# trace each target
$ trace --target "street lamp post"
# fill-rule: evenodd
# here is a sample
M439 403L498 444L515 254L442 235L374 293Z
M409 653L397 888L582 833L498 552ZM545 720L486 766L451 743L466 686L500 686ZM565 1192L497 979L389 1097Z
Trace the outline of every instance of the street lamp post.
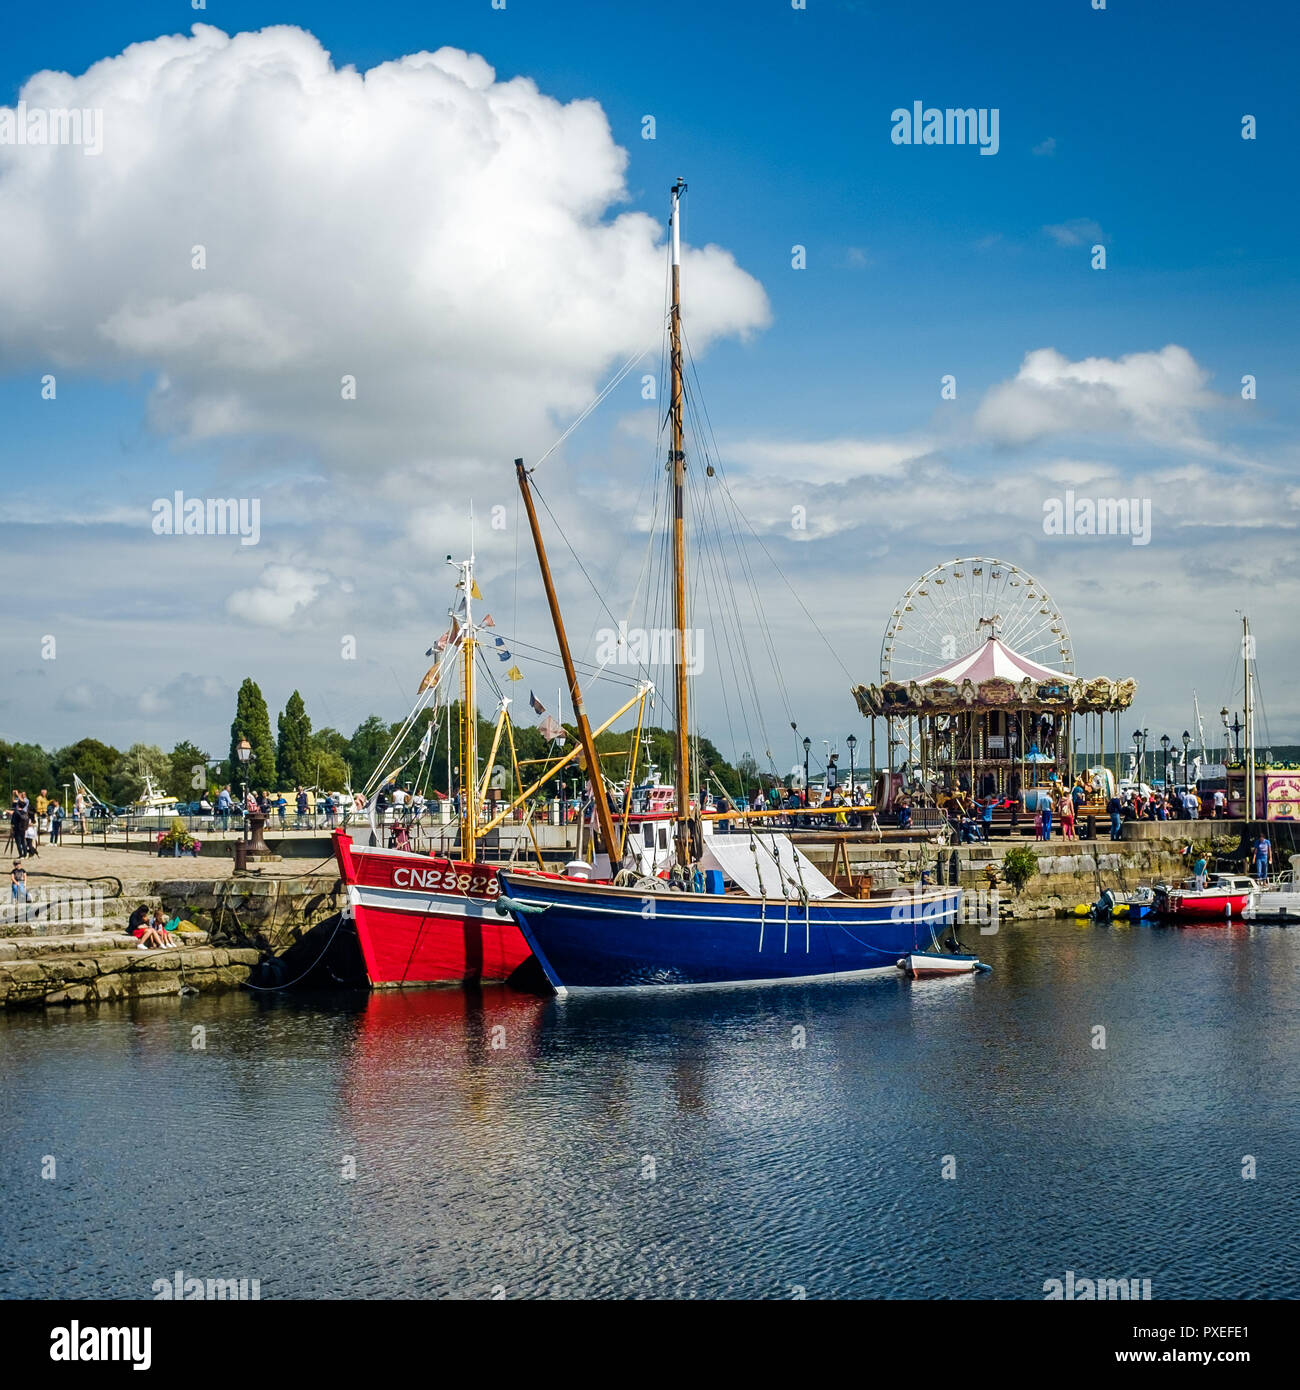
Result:
M855 778L855 752L857 741L856 736L852 733L847 737L846 742L849 752L850 766L849 781L851 794L856 789Z
M1189 746L1191 741L1191 737L1190 732L1185 730L1182 735L1182 740L1184 751L1184 761L1183 765L1184 775L1184 790L1190 790L1189 766L1188 761Z
M1132 737L1135 747L1135 780L1140 785L1142 778L1142 733L1140 729L1133 732Z
M805 758L804 805L806 809L810 804L810 778L809 765L811 742L810 737L806 737L802 740Z
M1160 740L1164 755L1163 770L1163 791L1166 797L1169 791L1168 776L1168 754L1171 741L1170 736L1166 735L1161 736Z
M242 847L244 862L249 857L271 857L271 852L263 839L266 817L259 807L251 811L247 809L248 784L246 779L240 782L244 792L246 823L246 841ZM252 748L247 739L241 736L236 746L237 757L246 773L252 756Z

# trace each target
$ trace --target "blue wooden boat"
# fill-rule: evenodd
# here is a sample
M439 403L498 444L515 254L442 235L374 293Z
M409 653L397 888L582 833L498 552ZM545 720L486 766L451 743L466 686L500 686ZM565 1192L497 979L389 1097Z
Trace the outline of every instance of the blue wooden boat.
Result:
M957 923L962 890L952 887L868 898L793 899L759 898L743 894L658 893L591 882L545 878L501 870L502 896L498 909L513 915L551 985L558 991L642 987L753 985L897 973L899 957L933 950L942 930Z
M935 886L862 896L846 895L817 871L785 837L742 832L709 838L691 792L688 673L691 634L686 559L684 400L680 298L680 200L686 186L680 178L671 190L670 431L665 520L670 522L672 557L672 638L674 741L673 847L668 868L660 863L657 845L637 862L634 847L614 824L601 776L601 764L584 708L584 695L569 648L524 463L516 459L516 475L537 555L568 685L604 863L596 876L553 878L501 870L499 910L513 916L551 985L558 991L657 987L728 986L831 979L896 972L900 958L937 949L941 931L955 925L961 902L960 888ZM747 812L736 810L735 822L747 824Z

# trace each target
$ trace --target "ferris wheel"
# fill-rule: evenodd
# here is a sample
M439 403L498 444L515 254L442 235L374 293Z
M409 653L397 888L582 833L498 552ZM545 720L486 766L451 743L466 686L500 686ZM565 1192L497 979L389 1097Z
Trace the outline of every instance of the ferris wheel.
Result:
M882 682L914 680L977 649L992 633L1017 653L1049 668L1073 675L1073 648L1066 622L1045 588L1024 569L989 557L969 557L937 565L911 584L897 602L887 624L881 647L880 669Z

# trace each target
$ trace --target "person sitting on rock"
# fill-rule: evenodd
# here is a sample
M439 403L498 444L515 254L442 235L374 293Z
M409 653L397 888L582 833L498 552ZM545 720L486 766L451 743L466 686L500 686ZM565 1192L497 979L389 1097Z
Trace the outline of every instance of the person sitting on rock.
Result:
M29 902L29 895L26 882L26 872L20 860L14 863L11 875L11 902Z
M161 907L155 909L151 925L152 929L159 937L164 946L174 946L179 944L173 934L168 930L166 917Z
M168 944L151 925L149 908L145 905L140 905L133 912L128 922L128 932L137 938L139 950L164 947Z

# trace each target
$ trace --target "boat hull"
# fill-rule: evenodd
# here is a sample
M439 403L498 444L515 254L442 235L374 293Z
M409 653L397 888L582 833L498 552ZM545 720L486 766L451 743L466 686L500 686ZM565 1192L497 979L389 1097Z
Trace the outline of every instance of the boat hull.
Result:
M495 866L398 851L355 846L341 830L334 835L335 850L370 983L374 988L505 982L530 955L530 949L514 922L494 910L499 890Z
M1246 909L1243 915L1248 920L1287 922L1300 922L1300 892L1290 890L1286 891L1261 891Z
M1154 912L1157 916L1182 920L1221 921L1242 917L1249 902L1250 894L1189 890L1169 890L1157 889Z
M981 962L974 956L915 952L901 958L896 966L911 978L918 979L973 973L981 968Z
M899 957L933 948L938 932L956 922L961 900L960 888L880 899L833 899L807 903L709 894L643 894L634 889L533 879L502 870L502 909L511 911L551 985L558 991L783 983L896 972Z

